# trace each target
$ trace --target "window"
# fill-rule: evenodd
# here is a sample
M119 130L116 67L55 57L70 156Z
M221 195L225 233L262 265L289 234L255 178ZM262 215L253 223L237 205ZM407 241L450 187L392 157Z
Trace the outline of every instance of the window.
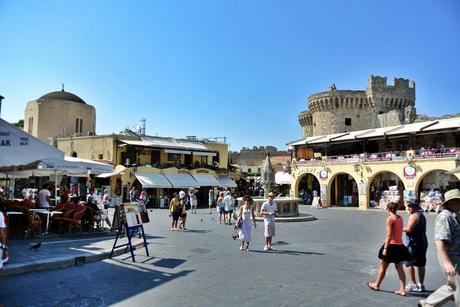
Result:
M32 133L33 129L33 117L29 117L28 122L28 133Z
M83 119L77 118L76 121L75 129L75 133L82 133L83 121Z
M350 118L345 118L345 125L347 126L351 126L352 124L352 119Z
M172 153L168 153L168 161L179 161L180 157L180 155L178 154Z

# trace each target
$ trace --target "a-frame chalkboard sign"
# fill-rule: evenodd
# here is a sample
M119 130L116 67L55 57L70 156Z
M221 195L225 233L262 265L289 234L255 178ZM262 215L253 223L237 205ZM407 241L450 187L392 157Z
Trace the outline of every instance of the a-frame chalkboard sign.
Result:
M149 256L148 245L145 235L143 224L148 221L147 211L136 203L128 203L124 204L118 205L115 208L115 212L113 221L113 225L117 230L117 234L109 258L113 257L114 250L118 248L125 247L125 254L130 250L132 261L135 262L134 252L135 248L132 243L133 236L137 234L141 234L143 241L142 246L145 248L147 256ZM124 236L127 236L128 242L117 246L118 239Z

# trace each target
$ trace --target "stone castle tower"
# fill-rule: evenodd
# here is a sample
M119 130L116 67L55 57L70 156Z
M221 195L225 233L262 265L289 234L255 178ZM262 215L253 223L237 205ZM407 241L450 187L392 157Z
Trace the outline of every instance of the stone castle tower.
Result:
M393 85L387 85L387 78L378 76L370 76L368 80L368 85L366 90L337 90L333 84L329 91L317 93L308 97L308 110L304 111L299 114L299 122L302 127L304 138L311 136L330 134L397 125L414 122L416 113L415 106L415 82L411 80L400 78L394 78Z

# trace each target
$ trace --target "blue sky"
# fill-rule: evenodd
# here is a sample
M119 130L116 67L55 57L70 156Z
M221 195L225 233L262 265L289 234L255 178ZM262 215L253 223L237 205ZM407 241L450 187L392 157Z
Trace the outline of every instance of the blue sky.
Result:
M147 134L180 137L195 135L199 137L227 137L231 150L262 145L273 145L285 150L288 142L302 137L297 114L307 108L305 100L310 94L326 90L334 82L338 89L365 89L369 74L387 76L390 84L394 76L416 80L417 112L436 116L460 112L458 93L460 82L460 1L297 1L243 0L221 1L214 0L154 1L13 1L0 0L0 95L5 96L1 117L12 123L23 118L26 103L52 91L60 90L61 83L65 83L65 89L77 95L97 109L97 134L117 133L127 126L135 126L142 117L147 120Z

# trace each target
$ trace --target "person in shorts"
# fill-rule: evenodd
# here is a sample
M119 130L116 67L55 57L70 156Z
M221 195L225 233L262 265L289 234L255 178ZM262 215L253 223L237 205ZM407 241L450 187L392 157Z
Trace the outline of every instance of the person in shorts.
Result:
M272 237L275 236L275 216L277 212L277 205L274 201L274 195L271 191L268 195L268 201L264 202L261 207L261 214L264 218L264 234L265 242L264 251L268 251L270 250L274 251L277 250L272 247Z
M419 301L419 306L440 306L453 298L455 302L455 306L460 306L460 190L456 189L452 189L444 193L445 200L441 206L442 210L436 218L434 239L438 252L438 259L442 269L447 279L442 286L432 293L425 299Z
M180 216L182 212L182 203L180 199L179 200L179 195L177 192L173 194L173 199L171 199L169 207L170 215L172 217L171 226L171 231L174 231L178 229L178 221Z
M410 281L410 283L406 285L406 291L411 292L413 291L418 292L424 292L425 288L424 284L425 274L426 256L428 245L426 233L426 220L422 210L420 210L419 202L415 200L409 200L407 204L410 214L407 225L402 229L405 233L404 242L410 254L410 258L404 262L407 268ZM419 283L416 282L415 274L415 270L414 266L418 268Z

